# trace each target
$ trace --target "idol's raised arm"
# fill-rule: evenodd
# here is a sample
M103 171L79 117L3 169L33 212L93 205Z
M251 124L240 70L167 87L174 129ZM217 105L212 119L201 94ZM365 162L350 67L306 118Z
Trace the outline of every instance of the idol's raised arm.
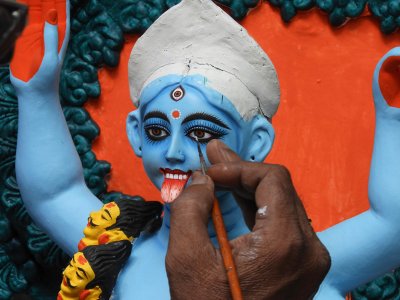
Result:
M369 179L369 193L370 209L366 212L330 228L319 235L331 255L332 263L331 269L321 287L316 299L342 299L345 293L354 289L365 282L372 280L400 264L400 242L399 238L400 230L399 220L400 215L400 108L389 105L391 99L384 99L381 88L387 88L388 82L383 82L384 77L380 77L382 70L382 65L390 59L400 56L400 47L396 47L387 53L378 64L375 70L373 80L373 92L376 114L376 122L374 146Z
M59 100L59 83L60 71L68 41L69 33L69 2L55 1L36 1L30 8L29 23L17 44L15 56L11 66L11 79L18 97L19 113L17 152L16 157L16 170L17 180L24 203L34 221L38 225L60 246L69 254L75 253L90 211L99 209L102 203L90 192L84 181L82 166L68 129ZM58 37L63 42L58 45ZM45 52L43 56L41 50Z

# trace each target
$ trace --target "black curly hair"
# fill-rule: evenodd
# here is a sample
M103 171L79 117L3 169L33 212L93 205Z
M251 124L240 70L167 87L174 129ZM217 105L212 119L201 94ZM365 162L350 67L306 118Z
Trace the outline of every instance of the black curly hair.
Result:
M114 201L118 206L120 210L120 215L116 218L116 223L105 229L109 230L118 228L124 232L127 237L138 237L142 231L153 232L160 228L162 223L161 214L163 210L163 205L156 201L146 201L139 196L129 197L126 196Z
M131 242L124 240L101 245L87 246L82 252L89 263L96 277L86 286L86 289L91 289L97 286L101 288L102 292L99 300L109 300L117 279L119 273L125 263L129 258L132 248Z

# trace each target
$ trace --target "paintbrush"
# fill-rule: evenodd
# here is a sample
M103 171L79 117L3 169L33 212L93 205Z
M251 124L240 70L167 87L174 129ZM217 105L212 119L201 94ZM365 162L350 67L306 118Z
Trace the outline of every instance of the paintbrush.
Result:
M212 218L216 232L221 254L223 259L224 264L227 275L230 288L233 300L242 300L243 298L241 291L237 272L235 264L233 259L232 252L226 232L222 215L218 201L216 197L214 197L212 212ZM206 162L200 147L200 144L197 137L196 139L202 174L206 176L207 170Z

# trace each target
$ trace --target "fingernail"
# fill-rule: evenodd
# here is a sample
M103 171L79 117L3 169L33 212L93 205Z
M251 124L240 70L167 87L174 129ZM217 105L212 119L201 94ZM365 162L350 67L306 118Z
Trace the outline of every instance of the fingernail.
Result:
M46 20L47 22L53 25L57 25L58 21L58 17L57 10L55 9L50 9L50 11L49 9L47 13Z
M208 178L200 172L199 171L195 171L192 176L192 180L191 185L202 184L206 184L208 182Z

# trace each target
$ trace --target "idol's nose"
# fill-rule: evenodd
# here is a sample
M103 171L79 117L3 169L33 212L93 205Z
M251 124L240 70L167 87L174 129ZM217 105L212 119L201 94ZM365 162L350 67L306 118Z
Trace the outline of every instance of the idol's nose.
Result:
M175 139L173 139L167 152L165 157L168 162L175 163L182 162L185 160L185 156L183 152L182 148L179 142Z

